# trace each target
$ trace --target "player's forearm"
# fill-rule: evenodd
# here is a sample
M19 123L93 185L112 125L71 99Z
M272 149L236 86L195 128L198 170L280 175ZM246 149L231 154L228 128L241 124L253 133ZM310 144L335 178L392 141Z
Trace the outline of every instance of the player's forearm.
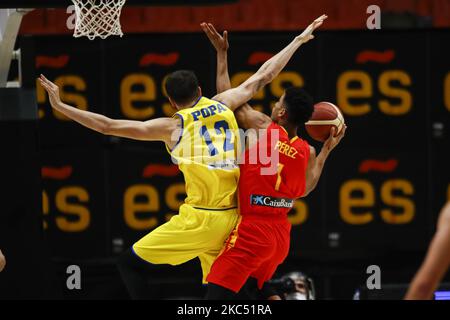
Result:
M94 130L103 134L107 134L110 125L112 121L112 119L102 115L87 111L76 108L61 102L54 108L69 118L73 120L90 129Z
M416 277L407 292L407 293L404 298L406 300L429 300L433 298L433 293L437 285L427 280L423 280L422 277L418 276L420 277Z
M449 248L447 244L443 246L437 242L448 242L448 237L444 237L447 239L438 239L435 235L426 258L425 261L415 276L409 288L405 297L405 300L427 300L432 299L435 291L438 287L440 282L445 275L448 269L450 261L447 257Z
M433 298L433 294L439 284L447 269L446 263L443 264L442 257L438 257L447 254L443 252L437 255L436 254L440 252L437 249L436 242L436 234L433 239L424 262L414 277L410 286L405 296L404 300L429 300Z
M316 157L315 161L314 166L311 172L311 177L312 177L308 182L306 188L306 190L304 196L305 196L315 189L321 176L327 158L329 154L330 153L322 149L318 156Z
M426 257L421 267L415 276L405 297L406 300L414 300L431 299L435 290L439 285L439 283L445 275L450 265L450 257L447 252L450 252L450 226L441 214L437 230L428 249Z
M257 91L267 84L271 82L284 68L294 54L300 47L303 43L303 39L297 36L291 43L278 53L270 59L263 64L260 68L254 75L254 77L262 79L263 80L259 82L259 86L256 91Z
M227 59L228 59L226 50L222 50L224 51L217 51L217 66L216 85L217 93L220 93L225 91L231 88L231 84L228 71L228 66Z
M3 270L6 264L6 260L1 251L0 249L0 273Z
M276 77L286 65L292 56L301 45L304 42L297 36L292 42L277 54L262 65L259 70L238 87L230 90L229 90L219 97L232 110L234 110L247 102L261 89Z

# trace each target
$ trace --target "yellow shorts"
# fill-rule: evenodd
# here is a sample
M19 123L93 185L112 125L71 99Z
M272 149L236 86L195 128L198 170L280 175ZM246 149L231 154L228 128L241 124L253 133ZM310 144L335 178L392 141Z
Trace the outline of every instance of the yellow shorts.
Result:
M214 210L198 209L184 203L179 210L179 214L174 216L166 223L158 227L135 243L132 248L139 257L153 264L163 264L178 265L197 257L200 259L203 275L203 283L206 283L206 278L214 261L224 245L224 242L233 230L237 222L239 216L237 208L225 210Z

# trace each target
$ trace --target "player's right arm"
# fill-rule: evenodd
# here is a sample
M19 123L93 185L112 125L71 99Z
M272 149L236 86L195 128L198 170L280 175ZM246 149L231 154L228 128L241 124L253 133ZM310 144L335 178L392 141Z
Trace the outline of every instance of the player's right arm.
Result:
M222 35L219 34L211 23L201 23L201 27L216 50L217 56L216 62L217 62L216 88L218 94L223 92L231 88L231 84L228 71L228 66L227 55L229 46L228 39L228 34L225 30Z
M442 210L438 221L437 230L432 240L424 261L418 272L416 274L410 286L404 299L407 300L419 300L432 299L434 292L450 266L450 202L448 202Z
M334 127L331 130L329 138L325 141L321 150L319 154L316 157L316 152L314 147L310 146L310 154L309 156L306 174L306 183L305 192L303 197L307 196L310 192L314 190L319 180L325 164L326 160L331 152L339 143L344 136L346 130L346 126L345 126L338 135L334 137L336 130Z
M73 107L62 102L59 96L59 90L58 86L41 75L39 79L40 83L48 93L50 102L53 108L75 121L86 127L106 135L110 135L138 140L155 141L162 141L166 143L171 147L175 142L171 135L179 128L180 124L179 120L172 118L159 118L146 121L120 120L111 119L105 116Z
M262 65L259 70L243 83L239 87L233 88L215 96L213 99L217 100L225 104L232 110L234 110L250 100L256 93L258 91L273 80L278 75L301 45L314 38L313 31L319 27L327 17L326 15L322 15L306 28L303 33L296 37L295 37L293 41L281 51Z

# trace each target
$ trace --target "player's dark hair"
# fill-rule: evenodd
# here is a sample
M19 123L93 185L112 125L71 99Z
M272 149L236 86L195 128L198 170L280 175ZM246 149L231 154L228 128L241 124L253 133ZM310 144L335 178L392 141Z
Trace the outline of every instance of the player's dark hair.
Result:
M313 98L303 89L299 87L291 87L285 90L284 104L287 110L288 118L288 122L294 125L298 126L306 122L311 118L314 108Z
M181 70L173 72L169 75L166 81L165 86L166 91L168 95L172 100L178 104L184 105L194 100L196 97L199 84L195 73L189 70Z

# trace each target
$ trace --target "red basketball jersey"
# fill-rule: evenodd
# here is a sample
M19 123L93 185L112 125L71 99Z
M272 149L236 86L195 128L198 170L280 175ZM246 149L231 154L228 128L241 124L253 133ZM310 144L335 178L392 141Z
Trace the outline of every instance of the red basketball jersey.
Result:
M258 142L247 150L244 155L245 159L244 163L240 165L239 196L239 205L241 215L256 215L262 217L266 216L272 218L277 217L286 217L287 213L293 206L295 199L300 197L305 193L306 172L310 151L309 144L297 136L289 140L287 131L281 126L272 122L265 133L260 135ZM279 158L278 163L273 164L267 163L265 165L263 160L259 155L264 154L264 150L266 155L271 155L271 152L278 152ZM275 165L277 169L273 174L263 175L261 170L269 167ZM258 154L256 163L250 163L251 158L254 158L255 152ZM279 139L272 139L272 135L275 138L277 133Z

